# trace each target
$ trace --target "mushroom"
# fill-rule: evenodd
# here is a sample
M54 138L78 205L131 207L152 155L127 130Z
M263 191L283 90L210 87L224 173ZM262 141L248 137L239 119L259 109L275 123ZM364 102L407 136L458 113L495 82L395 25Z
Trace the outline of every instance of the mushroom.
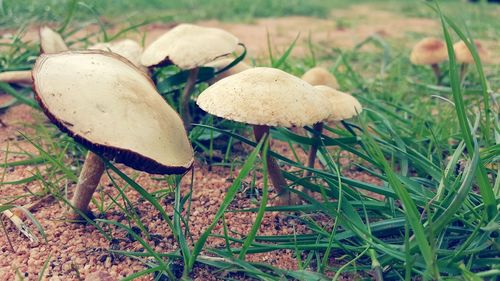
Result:
M31 71L27 70L26 71L20 70L22 71L11 71L1 72L0 75L0 82L10 83L15 84L21 84L30 85L32 84Z
M427 37L418 42L413 48L410 55L410 60L413 64L418 65L430 65L434 72L436 79L437 83L439 84L441 77L441 72L438 64L444 61L448 58L446 44L442 40L435 38L431 37Z
M330 114L325 121L339 121L352 118L362 112L362 107L357 99L350 95L323 85L314 86L318 92L326 97L329 101L331 105L330 110ZM314 137L315 141L311 146L308 156L307 168L308 167L313 169L318 148L318 144L323 128L323 121L313 124L313 128L315 133ZM305 170L303 176L304 177L308 177L312 174L310 170Z
M164 34L148 46L143 53L141 60L142 64L149 68L158 66L174 64L183 70L189 70L189 75L184 88L180 101L180 112L186 128L189 128L191 121L189 106L190 94L196 83L199 67L217 59L228 55L235 51L239 43L239 39L230 33L220 29L214 28L203 27L190 24L180 24Z
M463 41L459 41L454 44L453 47L455 54L456 62L461 64L460 81L464 79L467 69L467 65L475 63L471 53L467 46ZM474 43L478 54L481 61L487 63L489 60L489 53L482 45L479 41L475 40Z
M52 53L56 53L68 50L68 48L60 34L48 27L45 26L40 28L39 32L40 42L40 52L49 54ZM0 82L31 85L32 81L31 70L27 70L25 71L9 71L0 73Z
M251 66L246 63L242 61L240 61L235 65L219 74L215 77L209 81L209 84L213 84L218 81L229 76L239 73L243 71L251 68ZM230 65L235 59L236 58L231 58L227 57L229 58L223 58L206 64L205 66L215 68L216 71L219 71Z
M326 69L322 67L314 67L303 74L302 79L312 85L325 85L327 86L335 89L339 87L336 78Z
M312 125L328 117L330 112L329 103L323 95L319 94L315 88L299 78L274 68L256 67L222 79L209 87L198 96L197 103L202 110L219 117L252 125L256 141L259 142L265 135L269 135L270 126L280 126L287 127ZM287 189L288 184L282 174L279 166L275 159L268 154L267 159L269 177L279 196L278 205L291 204L296 204L299 199Z
M40 52L42 53L49 54L61 52L66 51L69 49L65 43L61 35L50 28L46 26L40 28L39 32L40 40Z
M70 51L54 54L43 54L37 59L33 69L33 87L36 99L47 116L60 130L66 133L89 150L82 169L72 201L74 208L87 215L91 215L88 205L106 167L100 157L121 163L138 170L156 174L183 174L193 165L193 151L179 115L167 104L157 92L153 83L148 76L123 57L108 52L94 51Z
M143 67L140 61L143 49L136 41L129 39L126 39L114 42L100 43L95 44L88 48L90 50L100 50L112 52L124 57L138 67L142 69Z

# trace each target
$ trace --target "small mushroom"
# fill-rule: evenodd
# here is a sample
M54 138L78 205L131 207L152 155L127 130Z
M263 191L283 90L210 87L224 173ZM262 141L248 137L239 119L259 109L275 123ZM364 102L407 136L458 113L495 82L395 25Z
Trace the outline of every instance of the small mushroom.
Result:
M50 28L46 26L40 28L39 32L40 42L40 52L42 53L49 54L61 52L66 51L69 49L60 34L56 32Z
M143 48L136 41L129 39L125 39L115 42L99 43L93 45L88 48L90 50L100 50L112 52L124 57L138 67L142 69L143 67L140 61L142 56Z
M324 121L339 121L349 119L357 115L362 112L362 107L357 99L350 95L323 85L314 86L318 92L323 95L331 103L330 114ZM307 168L308 167L313 169L318 148L318 144L323 128L323 121L313 124L313 128L315 133L314 138L316 141L313 145L312 143L308 156ZM308 178L311 174L311 170L305 170L303 176Z
M16 84L32 85L31 71L27 70L28 71L24 71L20 70L22 71L11 71L1 72L0 75L0 82L1 82Z
M413 64L418 65L430 65L434 72L436 79L437 83L439 84L441 77L441 72L438 64L448 59L446 44L442 40L435 38L431 37L427 37L418 42L413 48L410 55L410 60Z
M459 41L454 44L453 47L455 54L456 62L461 64L460 81L462 81L465 77L466 72L469 64L473 64L475 63L471 53L467 46L463 41ZM484 63L488 63L489 59L489 55L488 51L484 48L480 42L476 40L474 43L478 54L480 59Z
M193 151L179 115L167 104L157 92L153 83L148 76L123 57L108 52L94 51L70 51L54 54L43 54L37 59L33 69L33 76L35 97L49 119L63 131L89 150L72 201L75 208L86 214L91 215L88 205L104 171L105 166L100 156L126 165L135 169L155 174L182 174L191 168L193 161Z
M299 78L274 68L255 67L225 78L217 82L201 93L197 100L197 104L205 111L219 117L252 125L256 141L259 142L265 135L269 135L270 126L280 126L287 127L312 125L328 117L330 113L329 103L324 96L319 94L315 88ZM296 196L292 195L287 188L288 184L283 176L279 166L275 159L268 154L267 160L269 177L279 196L278 204L296 204L300 199Z
M40 52L49 54L52 53L56 53L68 50L68 48L63 39L57 32L48 27L45 26L40 28L39 32L40 44ZM19 84L23 84L32 85L32 80L31 71L27 70L25 71L9 71L0 73L0 82Z
M148 46L143 53L141 61L144 66L151 68L151 67L174 64L183 70L189 70L189 75L180 100L180 112L186 128L189 128L192 119L189 110L189 106L190 94L196 83L199 67L230 54L235 51L239 43L238 38L226 31L220 29L214 28L203 27L190 24L180 24L164 34Z
M339 86L335 77L326 69L322 67L314 67L303 74L302 79L312 85L324 85L332 88L337 89Z
M251 66L246 63L242 61L240 61L235 65L219 74L215 77L209 81L209 84L213 84L218 81L229 76L239 73L243 71L251 68ZM230 64L236 59L232 58L227 57L229 58L223 58L206 64L205 66L215 68L216 71L219 71L230 65Z

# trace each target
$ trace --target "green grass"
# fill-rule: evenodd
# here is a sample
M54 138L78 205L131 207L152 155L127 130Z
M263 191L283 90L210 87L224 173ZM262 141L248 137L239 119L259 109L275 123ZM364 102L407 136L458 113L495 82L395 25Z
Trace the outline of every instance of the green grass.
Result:
M108 201L104 195L93 199L101 214L115 208L126 215L122 222L103 219L91 223L108 239L113 239L113 229L123 229L144 247L145 252L113 251L142 261L148 269L130 276L126 280L146 275L175 278L177 262L183 264L182 278L188 279L192 270L200 266L208 266L212 271L237 272L258 280L325 280L345 276L369 280L376 276L389 280L458 280L492 280L499 275L499 227L498 204L500 195L498 97L500 67L481 64L478 59L463 84L458 79L458 67L451 56L442 86L435 87L430 69L412 66L407 57L408 51L397 44L376 36L360 44L373 44L378 51L366 53L358 50L320 49L311 41L312 55L305 58L291 57L289 52L270 55L268 64L298 75L316 64L329 61L342 89L351 91L366 108L359 118L324 128L337 136L323 135L319 156L324 169L312 169L313 178L302 179L303 163L271 151L265 143L258 144L248 137L249 127L211 117L199 111L194 111L199 124L189 133L199 161L239 171L229 188L215 218L198 240L193 241L189 228L191 193L181 193L178 176L158 178L169 187L150 194L134 180L134 175L127 175L108 162L108 176L120 195ZM326 16L330 8L346 7L347 2L310 1L299 8L297 3L278 1L223 1L226 8L223 12L211 1L200 2L193 11L194 3L163 1L129 1L95 1L87 3L105 17L119 20L119 15L138 3L143 4L145 19L132 14L132 24L151 19L164 21L215 18L227 20L250 20L256 17L298 14ZM58 188L66 181L75 181L77 174L68 166L80 167L85 150L55 129L39 122L33 128L37 134L24 136L38 149L39 154L20 153L29 159L22 162L0 163L0 168L31 164L36 168L33 176L19 180L19 184L36 182L43 186L44 193L20 195L37 198L49 194L66 203L66 193ZM441 22L447 45L470 34L474 37L498 40L500 23L494 20L496 6L472 6L445 0L441 6L444 16L437 13L437 6L405 1L391 1L391 10L404 15L432 18ZM258 155L261 150L294 169L284 174L293 186L301 186L321 194L320 200L301 193L306 202L303 206L266 207L267 184L260 190L250 178L253 173L265 171ZM71 22L67 5L54 5L62 1L42 1L22 6L13 1L3 1L1 26L58 19L60 27L67 21L71 30L79 24L97 19L90 10L78 4ZM180 250L168 253L156 252L147 241L149 234L136 210L140 203L130 201L124 193L132 188L155 208L173 234ZM309 230L305 233L277 236L261 236L256 232L264 213L275 210L298 221ZM36 43L26 43L14 39L9 52L0 54L1 69L29 69L37 52ZM240 236L225 229L222 235L211 232L218 223L225 226L224 215L228 212L254 212L258 214L251 231ZM246 261L247 254L284 250L294 250L298 270L283 270L267 264ZM232 160L232 150L222 146L223 161L213 162L215 142L247 143L255 148L248 158ZM351 166L382 181L381 186L346 177L340 159L342 150L357 156ZM307 149L315 140L283 128L271 130L272 138L290 143L294 149ZM250 182L253 197L263 203L252 209L235 209L230 206L245 180ZM176 75L176 68L157 72L158 77L171 78L162 91L169 102L176 108L181 74ZM1 84L0 88L20 101L36 108L29 90ZM173 196L174 214L170 217L159 202L166 196ZM205 242L211 237L224 238L225 248L209 248ZM384 196L385 200L377 200L366 192ZM331 263L332 258L341 258L340 263ZM133 225L141 230L141 235L134 232ZM6 208L12 206L17 198L13 198ZM38 164L46 165L45 169L38 169ZM200 84L198 92L207 86ZM378 0L373 5L383 5Z

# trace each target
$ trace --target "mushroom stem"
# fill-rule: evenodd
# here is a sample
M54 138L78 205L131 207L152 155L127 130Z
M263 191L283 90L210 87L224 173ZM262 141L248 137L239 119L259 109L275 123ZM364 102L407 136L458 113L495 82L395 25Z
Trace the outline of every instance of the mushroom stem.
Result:
M88 151L82 170L80 174L75 192L71 201L73 206L80 211L88 216L92 216L89 206L92 196L99 183L100 179L104 172L105 166L103 162L99 156L92 152ZM78 218L78 215L75 210L75 214Z
M441 72L438 64L431 64L431 66L436 78L436 83L439 84L440 84L441 76Z
M185 128L188 129L190 128L192 119L191 116L189 108L190 95L196 83L197 78L198 76L199 68L197 67L190 70L189 71L189 75L187 80L181 97L180 104L180 112Z
M8 71L6 72L1 72L0 75L0 82L10 83L27 84L32 84L32 80L31 71Z
M283 205L296 204L300 201L296 194L292 194L287 188L288 185L282 173L278 164L274 158L268 153L266 159L267 165L267 169L269 177L278 194L278 205ZM253 125L255 140L258 142L267 134L269 137L269 126L263 125Z
M318 148L318 144L323 128L323 124L322 122L318 122L313 125L314 133L313 132L313 137L314 143L311 145L308 156L307 167L312 168L314 168L315 161ZM311 176L312 172L309 170L305 170L303 174L303 177L307 177Z

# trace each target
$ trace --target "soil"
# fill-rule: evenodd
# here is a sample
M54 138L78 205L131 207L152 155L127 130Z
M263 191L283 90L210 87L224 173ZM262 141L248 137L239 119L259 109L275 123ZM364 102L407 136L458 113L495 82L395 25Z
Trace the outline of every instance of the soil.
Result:
M0 280L17 280L16 273L26 280L36 280L46 261L49 261L42 280L82 280L92 272L107 272L114 278L124 277L144 269L144 262L110 253L110 249L133 251L145 251L141 244L131 238L121 229L102 224L103 228L110 231L115 239L110 242L92 225L71 224L65 220L66 206L61 201L48 199L32 212L45 231L47 242L31 242L12 225L9 220L3 219L6 226L6 235L0 230ZM320 19L305 17L292 17L265 19L258 19L251 23L224 23L216 21L205 21L198 24L223 28L235 34L246 44L250 57L261 58L268 56L266 31L270 33L275 51L282 52L300 32L300 38L293 56L307 56L307 35L311 33L312 40L326 49L333 47L351 48L368 36L375 33L391 40L405 40L406 44L412 45L417 39L408 39L408 32L436 35L440 31L438 22L430 19L404 17L366 5L355 5L347 9L333 11L329 19ZM235 175L228 168L213 166L210 170L198 158L193 172L185 175L182 182L182 192L186 194L193 178L192 212L189 221L189 227L195 241L213 219ZM2 163L21 160L27 157L13 152L26 152L38 155L37 149L20 134L33 137L35 132L30 125L48 122L41 113L24 105L18 105L0 114L0 157ZM167 225L160 217L157 211L130 188L124 192L130 201L134 203L143 223L148 229L151 237L142 236L157 253L172 252L178 248ZM278 235L307 233L307 228L289 213L266 212L258 235ZM0 184L0 205L15 199L14 204L19 205L29 204L37 200L36 196L23 196L30 192L42 192L44 187L40 181L23 184ZM248 255L247 260L267 263L285 269L297 269L293 250ZM226 213L225 220L233 236L245 238L255 218L255 213ZM39 165L0 169L0 183L16 181L30 177L39 170L43 173L45 166ZM135 171L122 165L117 166L150 192L169 188L165 182L156 180L157 177ZM342 169L344 176L380 185L381 181L349 167L349 155L345 156ZM236 200L230 206L231 210L258 207L259 202L247 191L238 193ZM111 203L110 197L116 198L120 194L112 185L108 177L104 176L94 198L104 194L105 206ZM218 280L228 276L212 275L210 268L197 266L192 277L197 280ZM147 33L146 44L173 26L156 24L143 28ZM127 225L127 220L116 206L99 215L104 219L114 220ZM293 157L288 144L275 141L272 149L289 157ZM162 202L168 214L173 215L173 199L171 194L166 196ZM226 247L223 239L210 238L207 243L207 247L220 248ZM346 27L339 24L338 18L356 20L356 24ZM74 182L64 182L66 188L70 197L74 187ZM25 36L25 40L36 38L36 31L30 31ZM223 228L219 222L212 233L222 234ZM297 149L301 161L305 162L306 156L301 149ZM257 189L262 187L261 175L257 174ZM10 97L0 93L0 105ZM248 186L252 179L247 177L243 187ZM99 214L96 206L92 204L93 212ZM31 229L36 230L35 226L26 220ZM152 280L150 275L138 280ZM7 236L14 247L15 251L10 248ZM65 162L72 163L69 155ZM121 187L125 185L115 177ZM92 33L92 29L81 32ZM245 279L237 275L230 277ZM368 47L365 51L374 51Z

